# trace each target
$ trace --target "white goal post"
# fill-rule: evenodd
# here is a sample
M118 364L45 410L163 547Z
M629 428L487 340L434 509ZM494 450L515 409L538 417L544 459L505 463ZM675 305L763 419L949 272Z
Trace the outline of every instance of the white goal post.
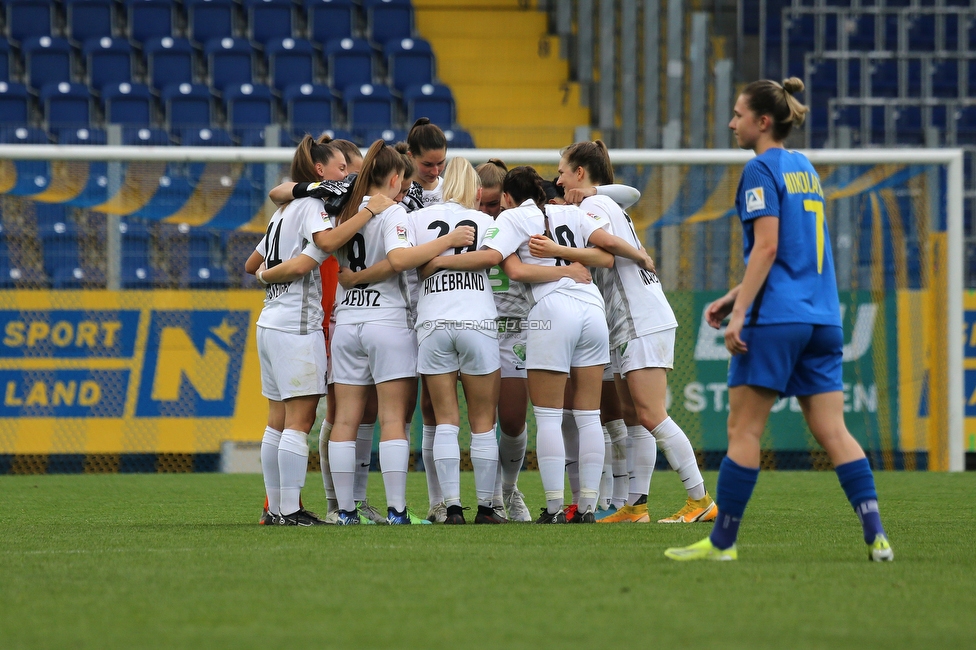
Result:
M963 151L959 149L869 149L850 150L813 150L804 152L815 165L936 165L945 167L946 304L944 338L948 343L945 385L947 389L948 461L945 468L951 471L964 470L964 362L960 343L964 340L963 287L963 203ZM290 163L295 152L291 148L80 146L42 145L0 145L0 161L195 162L232 163ZM711 165L740 166L752 157L752 153L734 150L610 150L613 165L674 166L696 166ZM494 157L503 160L510 166L517 164L555 165L559 159L559 151L534 149L450 149L449 156L461 156L476 164Z

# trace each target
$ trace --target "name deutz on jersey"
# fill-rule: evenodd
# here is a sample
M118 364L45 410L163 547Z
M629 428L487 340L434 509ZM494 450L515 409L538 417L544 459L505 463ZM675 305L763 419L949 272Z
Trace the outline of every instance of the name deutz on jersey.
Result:
M376 290L358 287L347 290L343 299L340 305L355 307L380 307L380 299L381 293Z
M424 295L457 290L485 291L485 283L483 274L466 271L461 272L443 272L433 275L425 280L424 285Z

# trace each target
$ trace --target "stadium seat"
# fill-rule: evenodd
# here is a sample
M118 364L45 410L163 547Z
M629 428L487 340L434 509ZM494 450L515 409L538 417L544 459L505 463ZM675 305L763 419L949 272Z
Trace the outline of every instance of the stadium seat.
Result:
M413 35L413 28L414 16L411 0L363 0L363 7L366 13L368 39L377 46L382 47L391 40L409 38Z
M202 127L212 124L212 94L207 86L185 83L167 86L162 90L161 97L165 112L167 125L170 130L189 127Z
M457 148L475 148L475 145L472 136L466 131L456 128L444 130L445 137L450 147Z
M39 232L50 230L54 230L57 224L63 225L69 221L67 214L67 206L63 203L50 203L38 201L34 203L34 212L36 220L36 227Z
M246 129L240 135L240 145L246 147L262 147L266 146L266 129ZM280 129L280 133L279 142L274 146L291 147L295 146L295 141L287 129Z
M316 75L316 67L315 63L316 55L314 48L310 42L306 40L288 37L283 39L277 39L267 43L265 49L268 65L269 74L272 87L279 91L284 90L288 86L314 83Z
M908 50L912 52L931 52L936 50L936 18L935 14L927 13L921 13L913 15L907 15L907 36Z
M9 41L6 39L0 38L0 81L7 81L10 79L11 63L11 51Z
M292 130L298 129L311 131L332 123L336 97L328 87L308 84L287 87L282 95L287 121Z
M304 0L304 9L307 17L309 38L316 43L323 44L333 40L352 37L355 18L355 8L352 0Z
M147 63L147 82L153 88L159 90L171 84L193 83L194 57L193 47L187 39L164 36L164 37L148 39L143 48Z
M148 125L154 122L153 99L149 87L143 84L133 84L125 82L105 87L102 92L102 97L104 104L106 122L110 123L132 125Z
M350 128L355 132L363 133L368 130L389 128L393 123L395 100L389 88L380 85L364 84L360 86L350 86L344 93L344 100Z
M201 128L199 129L184 129L180 131L179 135L182 145L187 146L233 146L234 142L232 137L227 131L217 128Z
M890 107L895 131L895 143L900 145L921 146L925 144L925 135L922 120L922 111L920 106L907 105L901 106L895 105Z
M838 63L836 59L818 59L814 58L809 60L806 71L805 84L810 104L822 101L825 105L827 98L838 97Z
M419 117L428 117L432 123L437 125L444 129L450 128L454 124L455 118L455 102L449 87L439 84L426 84L418 86L410 86L402 93L407 112L407 124L413 124Z
M223 38L210 40L205 46L204 52L207 59L210 77L210 86L222 92L226 87L252 82L252 47L245 39Z
M21 41L28 38L52 35L52 24L54 12L54 4L46 0L9 0L5 3L6 9L6 24L8 37L14 41Z
M875 59L870 62L869 79L870 77L870 92L871 96L880 97L897 97L899 94L899 85L898 62L893 59Z
M932 88L933 97L950 99L959 97L963 86L960 82L960 71L959 60L954 58L948 58L946 59L937 59L932 62L932 74L931 78Z
M121 287L131 289L138 288L147 289L152 287L153 274L150 261L151 241L150 231L143 223L133 220L119 222L119 227L121 238Z
M223 95L229 124L238 133L245 129L263 128L276 121L275 100L271 89L264 85L244 84L238 86L228 87Z
M876 30L877 14L864 13L862 14L852 14L847 17L847 21L846 28L848 32L848 49L858 51L872 51L880 48L876 47Z
M0 143L7 144L50 144L50 139L47 133L42 129L32 127L18 126L0 126ZM0 116L0 123L5 124L9 123Z
M870 125L864 125L862 132L862 139L865 133L870 133L870 143L877 145L887 145L894 142L895 134L893 131L893 121L889 122L888 118L890 109L890 106L870 106L868 112L870 121ZM888 136L889 130L892 130L890 140Z
M87 127L76 128L64 128L58 129L57 134L58 143L66 145L105 145L107 141L107 132L103 129Z
M392 87L401 92L409 86L417 85L430 84L434 82L434 55L430 44L422 39L405 38L388 42L384 48L384 54L388 64Z
M243 0L244 8L248 18L248 36L252 42L263 45L274 39L281 39L290 37L294 32L293 22L294 6L292 0Z
M293 131L292 135L297 143L306 133L311 134L316 137L324 133L328 135L333 140L346 140L354 143L362 147L365 141L364 139L351 131L342 129L326 128L319 128L315 129L309 129L298 131Z
M87 40L83 46L82 52L87 63L89 87L100 92L106 85L132 81L132 46L125 39L114 39L108 36Z
M375 129L364 132L363 141L368 144L372 144L375 140L380 139L390 145L394 145L398 142L405 141L408 133L406 130L388 128L386 129Z
M43 230L40 234L44 270L51 282L52 287L56 289L77 288L81 286L85 280L85 273L81 266L79 256L80 239L77 226L71 222L58 222L52 228Z
M25 62L25 77L30 88L38 89L46 84L71 81L72 60L71 53L71 47L66 39L48 36L27 38L23 41L22 46Z
M965 106L959 108L954 115L956 138L956 145L972 146L976 144L976 106Z
M92 39L113 36L113 0L66 0L65 4L66 14L66 33L69 39L77 44L82 44Z
M840 106L833 109L831 116L831 133L836 142L836 130L840 127L847 127L851 129L851 146L856 146L862 142L862 140L867 141L869 137L862 137L862 112L860 106Z
M907 97L918 97L922 96L923 86L923 76L927 76L931 74L931 68L926 61L916 57L905 60L899 63L907 70L907 88L905 91Z
M173 29L175 5L171 0L125 0L127 5L129 36L133 41L143 43L152 38L172 35Z
M128 126L122 128L122 145L129 145L154 146L168 146L172 144L169 136L165 130L157 128Z
M233 0L184 0L184 4L187 13L189 38L195 43L202 44L216 38L234 37L234 21L235 5Z
M967 79L967 91L969 97L976 97L976 60L970 59L960 64L964 65L968 70L965 72Z
M819 148L823 147L829 135L829 111L827 102L818 102L810 104L810 112L806 120L808 128L809 138L808 147L815 148Z
M0 124L9 126L14 125L24 125L28 124L29 106L29 94L27 88L23 84L5 81L0 81Z
M62 82L55 84L49 84L42 87L40 91L39 97L44 109L48 128L75 127L88 126L91 121L91 95L86 85Z
M188 241L189 256L188 281L189 286L196 289L213 289L226 288L228 281L226 272L219 263L221 239L214 230L195 228L190 231Z
M328 42L325 46L324 51L331 77L331 87L340 92L348 86L353 85L371 84L373 80L373 51L368 42L362 39L350 38L346 38Z

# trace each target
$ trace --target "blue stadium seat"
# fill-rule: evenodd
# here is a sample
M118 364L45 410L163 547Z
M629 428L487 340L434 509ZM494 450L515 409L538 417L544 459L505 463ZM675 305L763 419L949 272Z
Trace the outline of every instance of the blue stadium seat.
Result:
M853 14L849 15L847 20L848 40L848 46L850 50L861 51L870 51L880 49L876 47L876 28L877 14L863 13L865 14Z
M53 288L57 289L72 288L79 288L85 280L85 273L81 266L79 255L80 239L77 226L70 221L56 223L52 228L43 230L40 234L44 271L50 279Z
M193 47L187 39L164 36L165 37L148 39L143 48L147 63L147 81L152 88L159 90L171 84L193 83L194 55Z
M378 139L382 140L391 146L398 142L405 141L408 133L406 130L400 129L386 128L388 129L375 129L364 132L363 141L370 144Z
M151 233L144 223L133 220L119 222L119 227L121 238L121 260L122 264L121 283L124 288L135 289L135 288L146 289L152 288L153 273L150 260L151 242Z
M243 85L229 87L225 90L224 99L229 124L235 130L262 128L276 121L275 100L270 87L258 84L241 84Z
M954 116L956 135L956 145L972 146L976 144L976 106L965 106L959 108L956 112Z
M895 131L895 143L901 145L921 146L926 142L922 120L922 112L921 107L909 105L899 106L891 106Z
M864 133L862 122L862 114L861 107L857 106L841 106L834 109L831 114L831 132L835 133L837 128L842 126L851 128L851 146L856 146L863 141L867 142L868 138Z
M340 129L329 128L325 128L311 129L299 131L293 131L292 135L297 143L302 138L306 132L311 134L317 137L323 133L328 135L333 140L346 140L354 143L362 147L365 141L364 139L351 131Z
M445 137L450 147L455 148L475 148L475 145L472 136L466 131L456 128L444 130Z
M184 129L179 132L179 137L182 145L187 146L233 146L234 142L232 137L227 131L217 128L198 128L196 129Z
M34 203L34 210L36 221L36 227L38 232L50 230L54 230L58 224L63 225L69 222L67 214L67 206L63 203L48 203L39 201Z
M417 86L410 86L402 93L407 112L407 123L411 124L421 117L428 117L432 123L438 125L443 129L450 128L455 122L455 102L450 88L440 84L425 84Z
M248 34L251 41L258 44L263 45L274 39L281 39L289 37L294 33L293 21L294 7L292 0L244 0L243 4L248 18Z
M899 86L898 63L895 59L875 59L870 62L870 95L877 97L897 97L899 94Z
M188 283L190 287L197 289L218 289L227 287L228 281L226 272L217 261L220 256L221 239L215 231L208 229L195 228L190 231L188 239L189 261Z
M328 87L308 84L287 87L282 95L287 121L293 130L297 129L308 130L320 129L332 123L336 97Z
M888 128L888 124L886 119L889 108L888 106L869 106L870 128L870 140L871 144L880 145L888 144L887 136ZM868 128L863 128L862 133L868 132Z
M946 133L948 129L948 118L949 112L948 108L944 103L931 107L931 125L939 130L941 139L940 144L945 144Z
M50 144L50 139L47 133L42 129L32 127L18 126L0 126L0 143L7 144ZM0 117L0 124L9 124L9 122Z
M332 40L352 37L355 18L355 8L352 0L304 0L304 7L307 17L309 38L316 43L323 44Z
M934 97L941 98L956 98L960 96L962 87L960 80L960 71L959 60L954 58L937 59L932 62L932 92Z
M0 80L7 81L10 79L10 67L11 51L9 41L6 39L0 38Z
M191 127L199 128L211 124L213 115L212 108L213 96L207 86L184 83L167 86L163 89L161 96L166 116L166 122L170 130Z
M104 129L94 128L85 126L76 128L64 128L58 129L57 134L58 143L66 145L105 145L107 141L107 134Z
M51 35L54 10L54 4L46 0L8 0L6 4L6 20L7 34L12 41L20 41L27 38Z
M29 106L29 94L27 88L22 84L4 81L0 81L0 124L8 125L24 125L28 124Z
M91 95L86 85L62 82L55 84L49 84L42 87L39 96L41 102L44 107L44 112L49 129L65 127L87 127L91 122Z
M314 48L308 40L288 38L278 39L268 42L265 47L271 84L276 90L281 91L289 86L314 83L316 73L316 67L315 63L316 55Z
M113 0L66 0L66 32L69 39L75 43L82 44L89 40L104 37L112 37L113 13Z
M413 26L414 18L411 0L363 0L363 7L366 13L367 21L367 34L370 41L381 47L392 40L397 40L411 37L413 33Z
M899 14L889 12L880 16L881 22L881 30L884 40L880 43L876 38L875 48L879 50L895 51L899 49Z
M245 39L224 38L210 40L205 46L204 53L207 58L210 77L210 85L221 92L229 86L252 82L252 47Z
M133 41L142 43L152 38L173 35L175 4L170 0L127 0L129 36Z
M384 53L390 72L391 86L401 92L409 86L434 83L434 55L430 44L422 39L405 38L388 42L384 48Z
M910 58L902 62L907 68L907 97L918 97L922 95L923 81L923 75L928 75L931 73L930 66L920 58Z
M149 87L143 84L135 84L124 82L120 84L107 86L102 90L102 97L104 104L106 122L110 123L141 126L149 125L154 121L153 100Z
M154 146L168 146L173 143L165 130L157 128L143 127L133 127L129 126L122 129L122 145L129 145Z
M125 39L114 39L108 36L94 38L85 42L82 52L87 63L89 86L98 91L110 84L118 84L124 82L131 82L133 65L132 56L132 46Z
M936 48L936 16L933 14L921 14L909 15L907 18L908 22L907 27L908 49L913 52L933 52Z
M188 33L190 40L198 44L203 44L215 38L234 37L234 23L235 3L231 0L184 0L188 21Z
M262 147L266 146L266 137L265 129L246 129L240 135L240 145L246 147ZM281 129L280 132L279 142L274 146L289 147L294 147L296 143L294 139L287 129Z
M358 86L351 86L346 89L343 96L350 127L353 131L362 133L368 130L389 128L393 124L393 120L396 101L388 87L378 85L365 84Z
M824 145L829 135L829 111L827 102L816 102L809 105L810 110L806 121L809 131L809 141L807 146L811 148L822 148Z
M805 84L809 99L809 103L826 102L827 98L837 97L839 89L838 84L838 61L834 59L811 59L806 70Z
M28 38L23 41L22 48L25 60L25 74L28 85L36 89L46 84L71 81L71 72L72 66L71 47L66 39L46 36Z
M960 64L967 67L967 71L965 72L967 79L967 88L969 97L976 97L976 59L970 59L965 62Z
M371 84L373 80L373 51L368 42L363 39L351 38L346 38L328 42L325 46L324 51L331 77L331 85L333 89L340 91L351 85Z

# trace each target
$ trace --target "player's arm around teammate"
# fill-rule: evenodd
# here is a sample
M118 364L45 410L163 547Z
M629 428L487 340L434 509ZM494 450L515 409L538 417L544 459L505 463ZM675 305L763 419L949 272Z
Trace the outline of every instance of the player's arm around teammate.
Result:
M807 109L792 96L803 89L802 81L792 77L781 85L768 80L749 83L737 99L730 124L740 147L753 150L757 155L744 166L735 204L743 226L746 270L742 284L706 310L707 322L718 325L726 315L731 317L725 335L726 347L733 356L729 368L728 452L720 468L717 491L719 514L710 537L688 547L668 549L666 555L675 560L737 559L735 544L741 519L759 475L760 440L772 407L780 396L797 396L811 432L828 453L846 495L861 522L870 560L892 560L893 554L881 522L873 474L862 449L845 426L842 369L843 335L830 240L824 215L824 197L817 172L802 153L784 150L783 143L794 125L802 125Z

